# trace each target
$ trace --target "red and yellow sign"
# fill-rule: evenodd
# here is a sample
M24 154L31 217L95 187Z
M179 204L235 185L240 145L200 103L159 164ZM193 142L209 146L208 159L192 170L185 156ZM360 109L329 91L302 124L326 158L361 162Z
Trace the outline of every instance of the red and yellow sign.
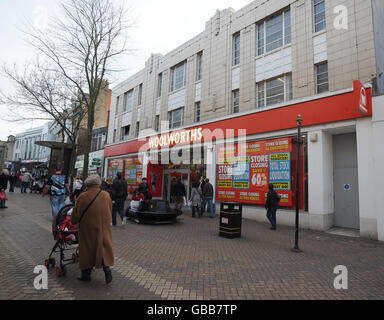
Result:
M249 203L254 204L265 204L266 196L268 189L268 184L273 183L275 189L281 197L280 206L292 206L291 160L292 148L292 138L285 138L271 140L251 142L241 144L221 146L218 147L217 184L217 201Z

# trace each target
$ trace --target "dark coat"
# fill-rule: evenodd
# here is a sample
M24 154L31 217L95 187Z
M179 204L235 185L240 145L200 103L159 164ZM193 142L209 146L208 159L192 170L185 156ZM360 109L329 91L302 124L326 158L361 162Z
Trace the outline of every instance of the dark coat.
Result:
M7 174L6 176L3 172L1 175L0 173L0 190L4 189L5 190L7 189L8 183L8 179Z
M139 189L139 193L143 194L146 200L150 198L150 189L148 183L144 182L140 183L140 184L138 188Z
M266 201L265 206L266 209L271 208L277 208L278 206L279 200L280 202L280 197L275 190L269 190L268 194L267 192L267 197Z
M81 270L89 269L94 267L98 268L102 268L102 262L106 266L113 266L114 262L114 257L111 226L112 214L111 216L112 202L108 192L102 191L97 198L88 209L84 215L80 223L79 234L79 266ZM100 189L97 185L86 188L88 189L79 195L71 216L71 223L75 225L79 222L80 217L90 202L94 199Z
M208 183L205 184L203 190L203 195L204 199L209 200L213 200L214 192L212 184L208 182Z
M126 181L122 179L115 178L113 181L111 193L111 197L114 201L118 199L126 199L128 194L127 185Z
M186 195L186 192L184 184L181 182L176 182L173 189L173 196L177 197L181 197Z

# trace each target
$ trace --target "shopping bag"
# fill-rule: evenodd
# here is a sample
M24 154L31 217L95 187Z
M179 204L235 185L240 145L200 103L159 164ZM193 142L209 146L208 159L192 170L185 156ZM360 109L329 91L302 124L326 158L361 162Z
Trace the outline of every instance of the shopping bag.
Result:
M131 210L134 211L139 211L140 203L140 201L131 201L130 206Z
M1 191L0 194L0 201L4 201L8 200L6 196L4 191Z

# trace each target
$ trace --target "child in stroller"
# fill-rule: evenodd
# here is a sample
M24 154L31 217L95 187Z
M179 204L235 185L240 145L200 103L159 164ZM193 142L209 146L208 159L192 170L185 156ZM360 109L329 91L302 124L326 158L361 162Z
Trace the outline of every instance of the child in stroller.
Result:
M53 235L56 242L50 253L49 258L45 261L45 265L47 268L51 267L55 267L55 259L51 256L56 252L60 252L60 263L56 270L57 276L61 276L66 274L66 270L65 266L72 263L76 263L78 260L78 229L71 224L70 220L74 204L72 203L66 205L62 208L60 210L56 216L53 225ZM65 259L64 252L70 250L74 251L70 259Z

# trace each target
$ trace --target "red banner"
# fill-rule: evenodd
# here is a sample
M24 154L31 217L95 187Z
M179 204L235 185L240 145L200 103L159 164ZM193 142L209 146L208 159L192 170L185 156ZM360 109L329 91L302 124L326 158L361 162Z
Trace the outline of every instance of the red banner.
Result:
M149 185L152 197L161 197L162 195L162 191L163 183L162 185L163 177L163 165L159 164L153 164L149 161L147 169L148 176L147 174L147 181Z
M219 201L258 204L264 205L269 183L273 183L274 188L281 197L280 206L292 207L292 138L283 138L271 140L251 142L241 144L221 146L218 147L217 183L217 200Z

